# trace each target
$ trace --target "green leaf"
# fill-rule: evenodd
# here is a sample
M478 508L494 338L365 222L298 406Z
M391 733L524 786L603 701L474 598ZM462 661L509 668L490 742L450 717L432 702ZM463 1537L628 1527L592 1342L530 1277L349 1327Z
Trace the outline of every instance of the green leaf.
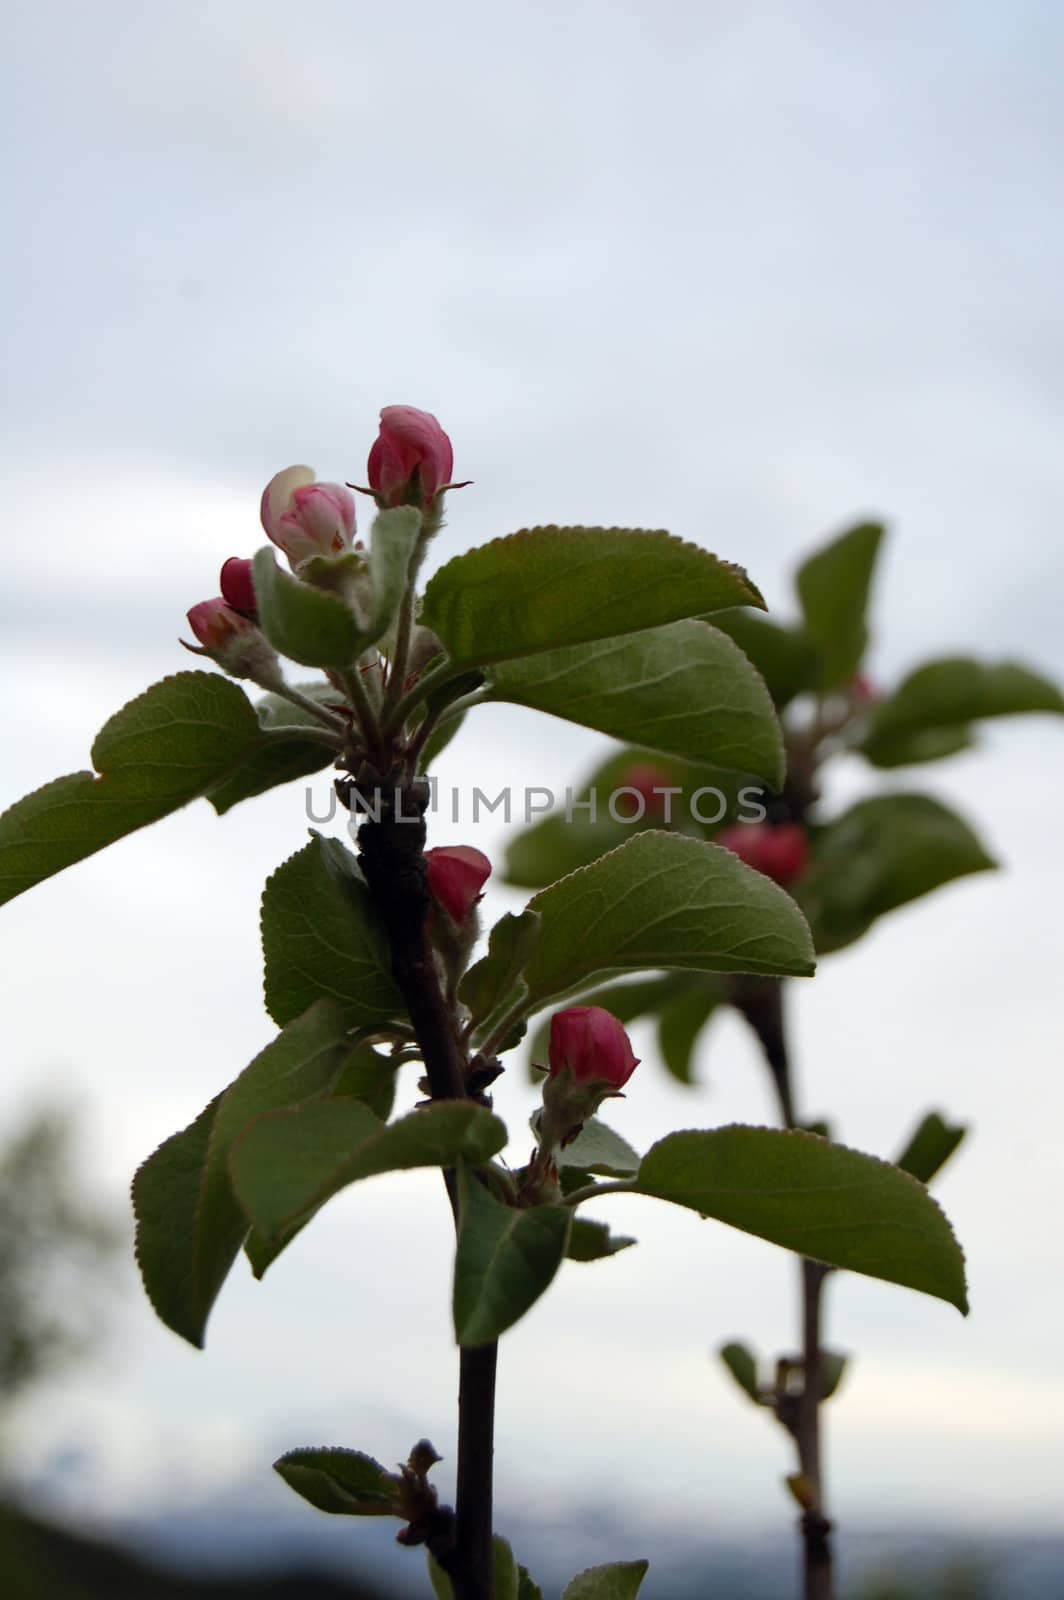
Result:
M334 1087L333 1094L338 1097L350 1097L364 1102L381 1121L386 1121L391 1114L394 1102L398 1069L391 1057L378 1051L369 1041L363 1041L351 1053Z
M540 527L521 531L455 557L427 585L421 619L440 636L454 664L486 664L642 630L734 605L764 605L760 595L743 570L662 531L568 527Z
M955 1151L965 1137L966 1129L963 1125L947 1123L938 1112L930 1112L919 1123L895 1164L924 1184L928 1184Z
M763 678L777 708L782 709L799 695L816 687L819 660L818 652L808 637L798 629L786 627L743 609L715 614L712 625L733 639Z
M200 1348L209 1312L248 1232L248 1221L232 1192L226 1163L233 1142L255 1118L275 1108L289 1106L329 1091L350 1052L342 1010L322 1000L288 1026L188 1128L169 1139L141 1166L134 1179L133 1196L137 1225L136 1253L147 1293L163 1323Z
M638 1192L677 1203L813 1259L895 1283L935 1296L967 1312L963 1257L946 1218L921 1184L889 1163L799 1131L733 1126L706 1132L680 1132L665 1137L649 1150L640 1167Z
M921 794L880 795L856 804L841 817L812 833L812 865L794 889L812 928L819 955L848 944L865 932L875 919L954 880L996 866L963 819L938 802Z
M544 1600L542 1589L534 1581L525 1567L518 1566L518 1591L517 1600Z
M500 1203L464 1166L459 1169L459 1226L455 1265L453 1305L456 1338L463 1347L482 1345L496 1339L525 1314L550 1284L566 1252L573 1213L563 1205L542 1205L520 1210Z
M525 888L539 889L592 862L643 830L674 826L689 833L695 828L709 834L733 822L743 806L742 791L756 789L761 800L766 788L754 775L681 760L631 746L609 756L577 792L566 791L564 806L517 834L507 847L506 881ZM661 798L661 814L616 818L610 811L610 797L627 784L633 768L652 768L659 775L658 786L677 791ZM594 796L594 813L586 809Z
M705 622L691 620L505 662L489 669L486 697L528 706L658 752L755 775L777 790L783 781L784 757L778 722L768 690L736 644Z
M421 533L422 515L416 507L405 506L381 510L373 521L370 537L369 569L372 597L371 615L366 626L361 629L358 644L359 652L382 639L393 626L403 596L408 586L410 565Z
M592 1174L614 1177L629 1177L639 1170L641 1157L619 1134L595 1117L591 1117L584 1123L580 1134L556 1155L558 1168L575 1167Z
M493 1564L493 1600L519 1600L519 1574L510 1543L499 1535L495 1535L492 1542Z
M93 771L64 776L19 801L0 817L0 904L145 825L153 823L220 784L261 748L267 738L244 692L216 673L183 672L163 680L125 706L103 726L92 748Z
M268 694L258 701L255 708L260 724L272 737L235 772L208 793L207 798L218 814L222 815L243 800L256 796L284 783L321 771L334 763L335 754L317 740L306 736L307 729L321 730L321 725L308 712L275 694ZM340 698L330 684L313 683L298 686L305 695L325 703L337 703Z
M491 929L487 954L464 974L459 986L459 997L469 1008L473 1025L480 1023L509 999L520 982L520 975L535 946L539 931L539 918L534 912L526 911L519 914L506 913Z
M855 526L807 559L797 571L796 582L807 634L819 651L818 686L825 691L847 684L857 670L867 645L866 612L870 587L883 530L880 524L867 523Z
M516 1565L509 1542L495 1534L492 1541L493 1553L493 1586L494 1600L543 1600L542 1591L534 1584L525 1568ZM430 1581L436 1600L454 1600L454 1591L450 1578L428 1552L428 1565Z
M636 1600L649 1566L645 1559L633 1562L613 1563L587 1569L572 1579L564 1591L562 1600Z
M378 1023L405 1014L402 1001L391 974L386 937L378 921L354 856L339 840L314 834L309 844L279 867L267 882L263 896L261 920L265 968L265 999L268 1012L282 1026L324 994L340 1002L351 1025Z
M768 878L741 863L732 852L701 841L662 832L647 832L534 897L529 906L541 916L541 939L524 973L535 1006L583 986L595 973L669 968L708 971L737 971L781 975L810 975L815 964L806 922L792 900Z
M723 1345L719 1351L720 1359L739 1388L744 1391L751 1400L758 1404L762 1403L756 1359L748 1346L738 1342L730 1342Z
M371 1457L360 1452L340 1447L318 1447L291 1450L274 1462L274 1470L300 1496L321 1511L333 1514L361 1516L402 1516L397 1501L400 1480Z
M619 1253L637 1242L634 1237L612 1234L608 1225L589 1218L574 1216L566 1254L569 1259L585 1263L596 1261Z
M1035 712L1064 713L1064 697L1053 683L1016 662L983 663L971 658L957 657L932 661L912 672L893 693L870 709L865 736L859 748L876 766L891 767L909 762L938 758L970 743L967 724L983 718Z
M660 1014L658 1026L658 1043L664 1065L671 1076L679 1082L689 1086L693 1083L693 1055L695 1045L711 1015L727 998L726 986L723 980L707 974L698 978L670 1000Z
M296 578L281 569L270 547L258 551L253 560L253 576L260 628L274 648L283 655L304 665L319 667L349 666L355 659L361 647L358 620L350 605L343 599Z
M451 1167L464 1159L476 1165L487 1161L505 1146L507 1136L504 1123L474 1102L436 1102L385 1126L362 1102L334 1097L263 1117L247 1129L230 1154L230 1169L237 1196L257 1231L268 1239L283 1237L345 1186L379 1174L427 1166Z
M827 1350L821 1352L821 1400L827 1400L834 1396L839 1388L848 1365L848 1358L840 1353Z

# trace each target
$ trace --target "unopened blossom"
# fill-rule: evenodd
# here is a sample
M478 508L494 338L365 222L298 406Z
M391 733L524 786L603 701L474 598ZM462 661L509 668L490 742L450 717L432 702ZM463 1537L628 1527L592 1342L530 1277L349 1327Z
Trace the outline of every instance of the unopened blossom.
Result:
M456 925L462 928L480 898L485 883L492 870L488 857L474 847L458 845L431 849L425 853L425 858L430 892Z
M597 1006L575 1006L557 1013L550 1019L549 1074L554 1077L567 1073L575 1085L602 1084L616 1092L623 1088L638 1064L625 1029L611 1013Z
M252 573L252 561L232 556L223 565L220 576L220 584L222 596L229 606L246 616L255 616L257 606Z
M746 863L785 888L804 872L809 862L810 851L807 833L800 824L739 823L724 829L715 842L735 854Z
M370 488L382 508L410 504L428 507L441 489L450 486L453 470L453 452L450 440L433 414L409 406L393 405L381 409L379 435L370 449L367 469Z
M344 485L316 481L313 470L305 466L293 466L275 475L264 490L261 503L261 521L270 539L286 554L293 569L315 556L335 557L351 547L356 525L354 496Z

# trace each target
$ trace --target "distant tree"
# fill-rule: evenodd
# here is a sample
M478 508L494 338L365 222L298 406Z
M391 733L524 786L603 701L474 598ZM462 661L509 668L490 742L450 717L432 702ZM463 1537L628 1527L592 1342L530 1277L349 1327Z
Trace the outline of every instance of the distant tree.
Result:
M0 1142L0 1407L4 1411L31 1384L88 1352L106 1323L108 1294L122 1236L118 1226L97 1204L78 1172L76 1123L69 1110L46 1105L27 1112Z

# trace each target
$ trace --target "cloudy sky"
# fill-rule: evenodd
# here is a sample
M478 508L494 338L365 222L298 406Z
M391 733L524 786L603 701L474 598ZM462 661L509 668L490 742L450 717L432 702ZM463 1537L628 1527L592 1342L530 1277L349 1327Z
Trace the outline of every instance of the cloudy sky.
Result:
M877 593L873 673L886 684L922 656L952 650L1023 656L1062 676L1064 389L1061 12L1054 4L633 3L370 5L14 1L3 65L8 231L4 295L4 801L85 763L92 732L145 684L187 664L176 642L188 605L214 592L221 560L257 548L260 486L281 466L308 460L324 478L360 478L380 405L407 401L439 414L475 487L454 498L439 557L515 527L548 520L668 527L746 565L782 614L791 606L787 570L817 540L859 514L883 514L893 530ZM958 884L829 962L795 1002L804 1097L858 1146L888 1154L930 1104L973 1122L975 1136L940 1188L970 1258L973 1316L866 1280L846 1279L831 1295L832 1341L860 1356L831 1424L833 1499L843 1520L1041 1526L1053 1516L1064 1434L1059 1207L1059 945L1052 903L1064 893L1062 727L1034 720L990 729L979 752L912 778L976 818L1008 871ZM131 1281L108 1362L38 1395L21 1419L25 1471L80 1460L71 1495L100 1510L257 1480L273 1449L328 1438L394 1460L425 1432L451 1457L455 1358L447 1343L448 1218L429 1177L381 1179L337 1200L260 1287L238 1272L222 1296L202 1356L159 1327ZM257 897L266 874L305 838L303 795L291 789L217 821L205 803L117 846L5 909L2 1119L49 1091L75 1102L86 1118L87 1160L119 1207L135 1166L267 1041L256 939ZM769 1528L785 1518L783 1438L735 1399L706 1352L736 1334L773 1353L792 1339L794 1264L764 1244L622 1197L611 1214L644 1242L611 1264L575 1267L504 1345L499 1422L502 1507L601 1499L669 1514L678 1474L704 1520ZM601 756L607 741L504 708L468 726L440 765L443 784L564 784ZM697 1096L667 1085L649 1061L615 1123L641 1146L670 1128L771 1115L750 1044L727 1020L710 1037ZM435 837L500 849L501 826L443 824ZM517 1082L498 1099L518 1127L532 1101ZM870 781L856 769L838 774L839 802ZM490 913L521 902L495 888Z

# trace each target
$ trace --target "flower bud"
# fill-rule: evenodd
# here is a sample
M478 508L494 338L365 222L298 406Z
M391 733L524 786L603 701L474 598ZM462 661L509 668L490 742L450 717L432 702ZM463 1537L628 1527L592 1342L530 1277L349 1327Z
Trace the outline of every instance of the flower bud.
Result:
M876 702L880 697L878 689L872 680L865 673L857 673L850 682L850 697L855 708L864 709Z
M620 775L617 786L619 790L628 789L635 791L635 795L641 797L643 804L642 811L634 797L625 797L631 800L630 814L655 818L665 815L666 790L677 787L671 784L669 775L661 768L649 762L632 762Z
M284 681L277 655L253 622L232 608L222 596L198 603L187 612L187 620L201 648L182 642L185 648L196 654L209 656L231 676L249 679L261 687L272 690Z
M556 1014L551 1018L548 1075L543 1084L543 1107L534 1120L541 1157L569 1144L606 1098L619 1095L638 1064L625 1030L617 1019L600 1007L574 1006Z
M453 467L452 444L434 415L410 406L394 405L381 409L379 434L370 450L367 468L370 488L381 509L406 504L428 508L442 489L450 486Z
M434 898L458 927L463 927L480 897L483 887L492 869L489 859L477 848L464 846L431 848L425 855L429 887Z
M305 466L293 466L275 475L262 493L261 521L270 539L286 554L293 569L315 556L338 556L351 547L355 529L355 503L351 492L342 485L316 482L312 469Z
M551 1078L567 1072L575 1085L598 1083L616 1092L622 1089L638 1065L625 1029L611 1013L596 1006L576 1006L557 1013L550 1019L549 1070Z
M223 565L220 576L220 585L223 598L231 608L246 617L255 618L257 605L252 575L252 561L231 556Z
M766 823L740 823L729 827L717 836L716 843L735 854L748 865L786 888L805 871L809 861L809 843L805 829L798 823L786 823L774 826Z

